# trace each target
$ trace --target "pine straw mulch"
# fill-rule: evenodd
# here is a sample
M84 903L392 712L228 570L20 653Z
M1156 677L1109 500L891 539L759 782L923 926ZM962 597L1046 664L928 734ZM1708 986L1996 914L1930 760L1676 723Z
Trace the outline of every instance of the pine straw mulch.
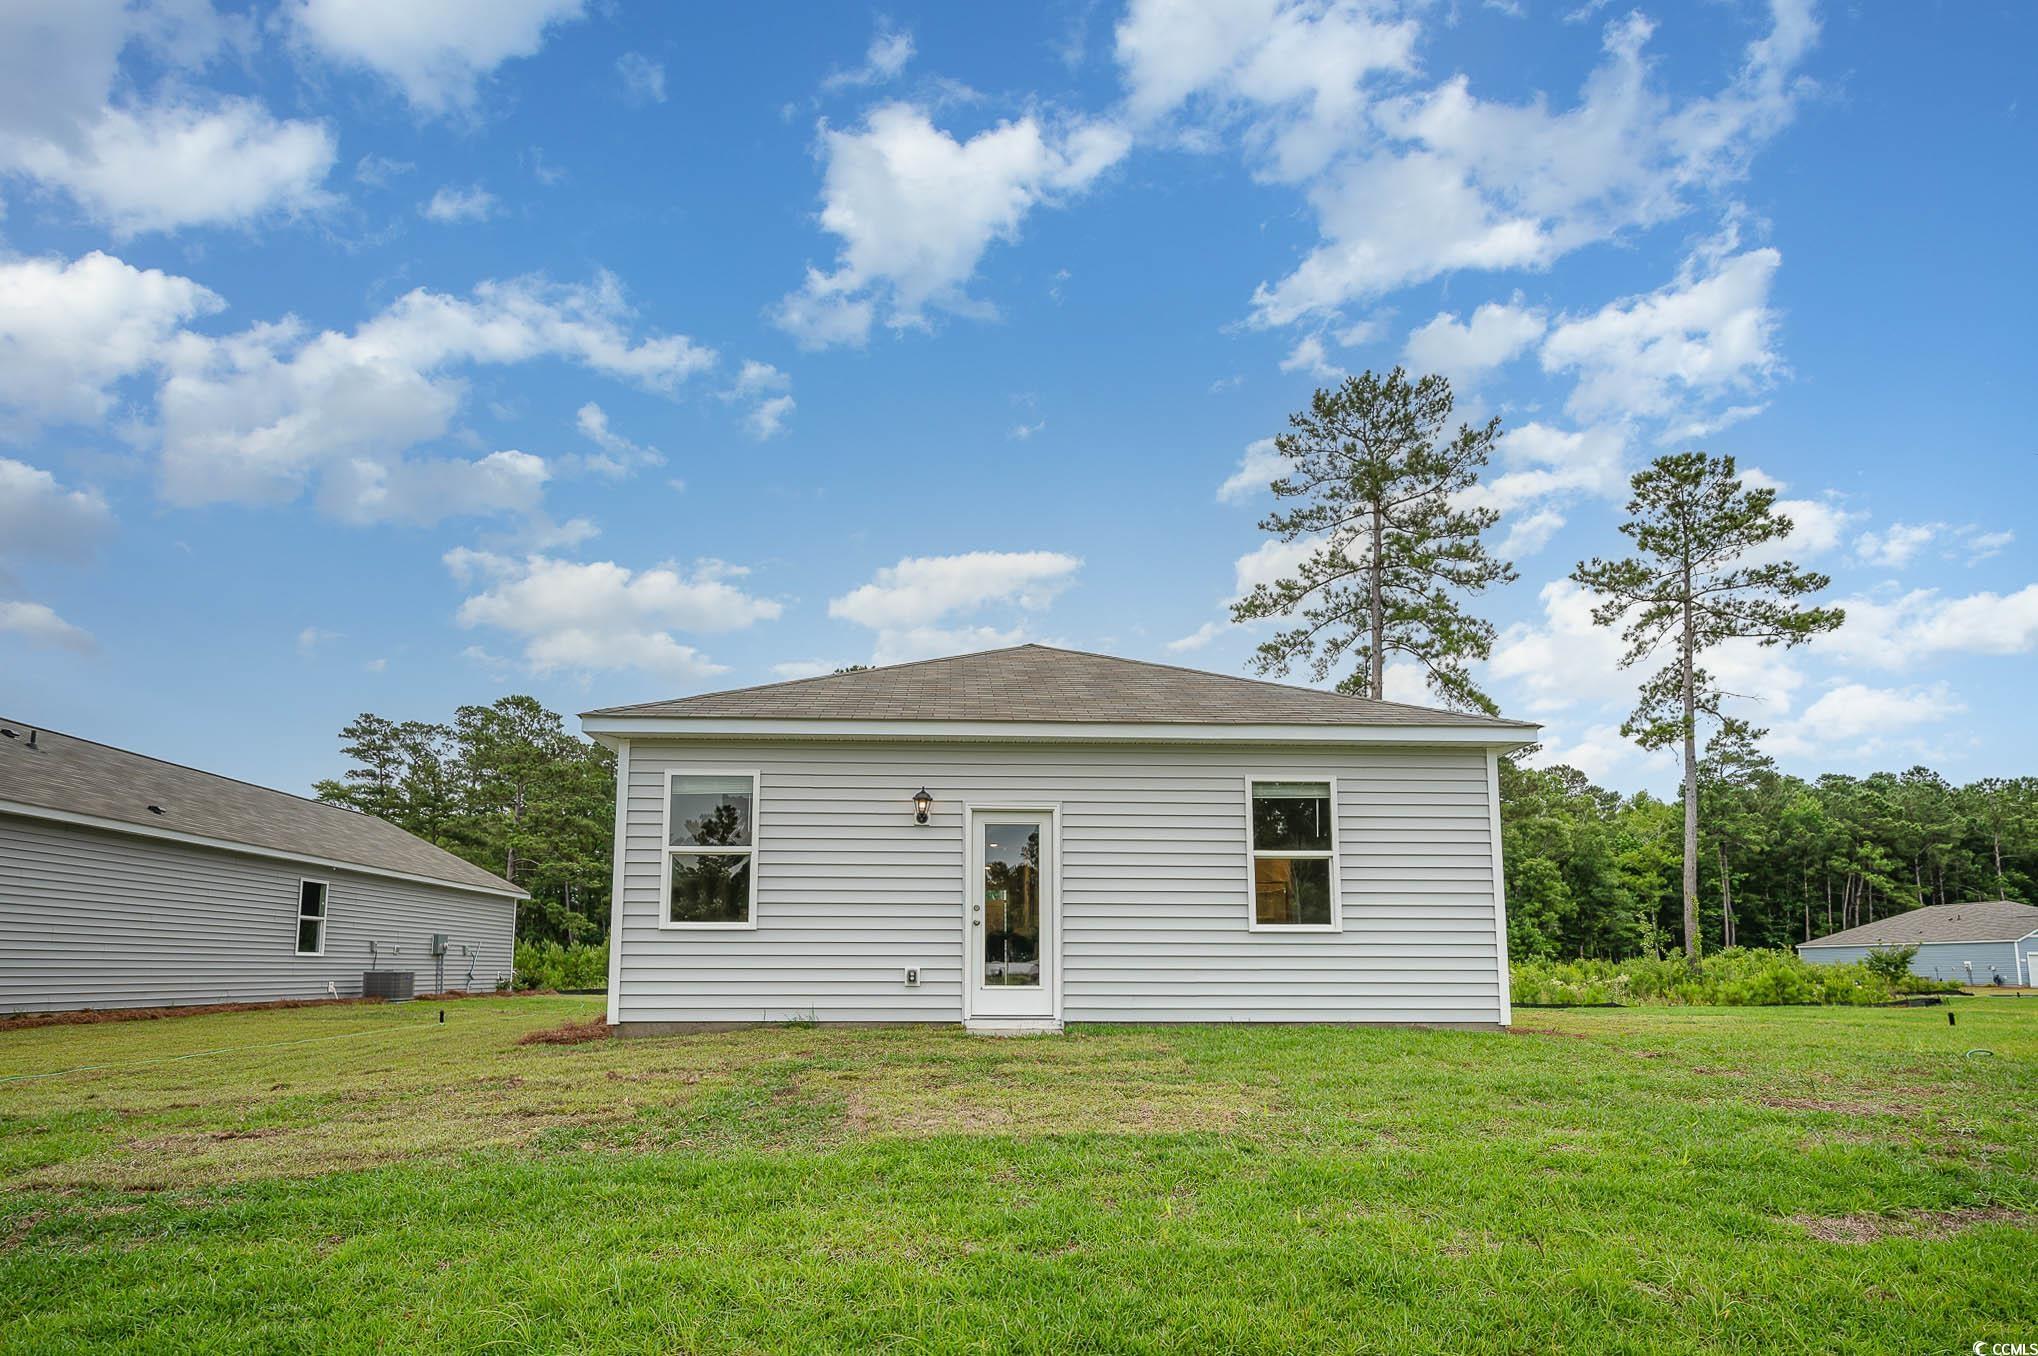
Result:
M572 1045L588 1043L612 1038L616 1031L603 1017L598 1016L579 1021L569 1021L558 1027L535 1030L519 1036L515 1042L519 1045Z

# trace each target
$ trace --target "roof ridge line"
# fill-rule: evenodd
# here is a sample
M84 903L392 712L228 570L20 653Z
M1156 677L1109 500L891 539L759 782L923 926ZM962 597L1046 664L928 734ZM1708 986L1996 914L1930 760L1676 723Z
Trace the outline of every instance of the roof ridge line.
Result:
M772 682L752 684L671 698L596 709L605 712L627 711L650 706L660 706L701 697L733 695L770 689L780 689L843 678L853 678L865 673L880 673L1029 648L1054 648L1031 642L886 664L865 666L852 672L834 672ZM580 712L583 718L595 712Z
M1499 724L1528 726L1531 722L1516 722L1478 712L1455 712L1445 708L1431 707L1307 686L1297 683L1278 682L1264 678L1224 673L1156 660L1134 659L1097 652L1036 642L1008 648L1039 648L1120 662L1133 663L1179 672L1272 688L1283 691L1299 692L1423 713L1442 713L1492 721Z
M110 752L272 794L287 797L315 807L379 823L403 833L410 833L377 816L342 805L172 760L158 757L41 725L33 725L24 721L6 721L47 734L54 734L68 740L106 750Z

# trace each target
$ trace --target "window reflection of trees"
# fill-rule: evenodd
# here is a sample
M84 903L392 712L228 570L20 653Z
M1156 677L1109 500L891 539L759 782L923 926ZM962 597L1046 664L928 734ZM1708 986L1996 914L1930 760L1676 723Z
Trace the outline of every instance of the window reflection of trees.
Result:
M986 826L984 952L986 985L1037 985L1039 981L1040 902L1040 837L1037 830L1030 832L1018 852L1016 861L1005 858L1011 849L997 831L1021 826Z
M749 855L675 854L672 860L671 919L675 922L742 922L748 919L750 859Z
M682 820L686 836L682 843L703 846L743 846L748 844L748 831L744 816L735 803L724 800L704 816Z
M1329 801L1327 793L1321 795L1281 796L1254 794L1253 803L1255 848L1261 850L1281 848L1309 850L1328 850L1331 844L1328 820Z

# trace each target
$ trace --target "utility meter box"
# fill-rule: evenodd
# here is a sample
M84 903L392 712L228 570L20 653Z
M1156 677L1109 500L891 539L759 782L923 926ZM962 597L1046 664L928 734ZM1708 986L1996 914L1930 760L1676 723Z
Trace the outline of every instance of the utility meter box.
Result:
M447 953L447 934L433 934L431 940L430 954L436 957L444 957Z

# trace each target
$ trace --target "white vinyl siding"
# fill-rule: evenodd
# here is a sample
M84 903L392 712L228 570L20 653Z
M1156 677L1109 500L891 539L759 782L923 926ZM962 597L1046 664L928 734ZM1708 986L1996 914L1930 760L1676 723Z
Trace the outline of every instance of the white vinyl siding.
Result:
M1314 1021L1497 1022L1503 1013L1487 756L1483 748L925 744L687 744L636 738L630 744L616 1011L621 1022L960 1020L961 1012L965 804L1059 804L1065 1019L1072 1021ZM759 777L755 929L681 932L661 927L666 775L673 769L755 767ZM1250 928L1243 892L1247 857L1246 779L1274 768L1335 782L1340 932ZM935 798L931 823L915 824L911 796L924 784ZM920 987L904 986L907 965L923 968Z
M433 933L448 934L445 982L450 989L472 985L486 992L511 971L514 900L333 869L312 877L328 884L321 955L298 955L297 934L304 869L288 862L0 813L0 1013L325 997L331 983L341 996L359 996L371 939L380 946L385 966L416 971L418 991L429 990L437 975L428 946Z

